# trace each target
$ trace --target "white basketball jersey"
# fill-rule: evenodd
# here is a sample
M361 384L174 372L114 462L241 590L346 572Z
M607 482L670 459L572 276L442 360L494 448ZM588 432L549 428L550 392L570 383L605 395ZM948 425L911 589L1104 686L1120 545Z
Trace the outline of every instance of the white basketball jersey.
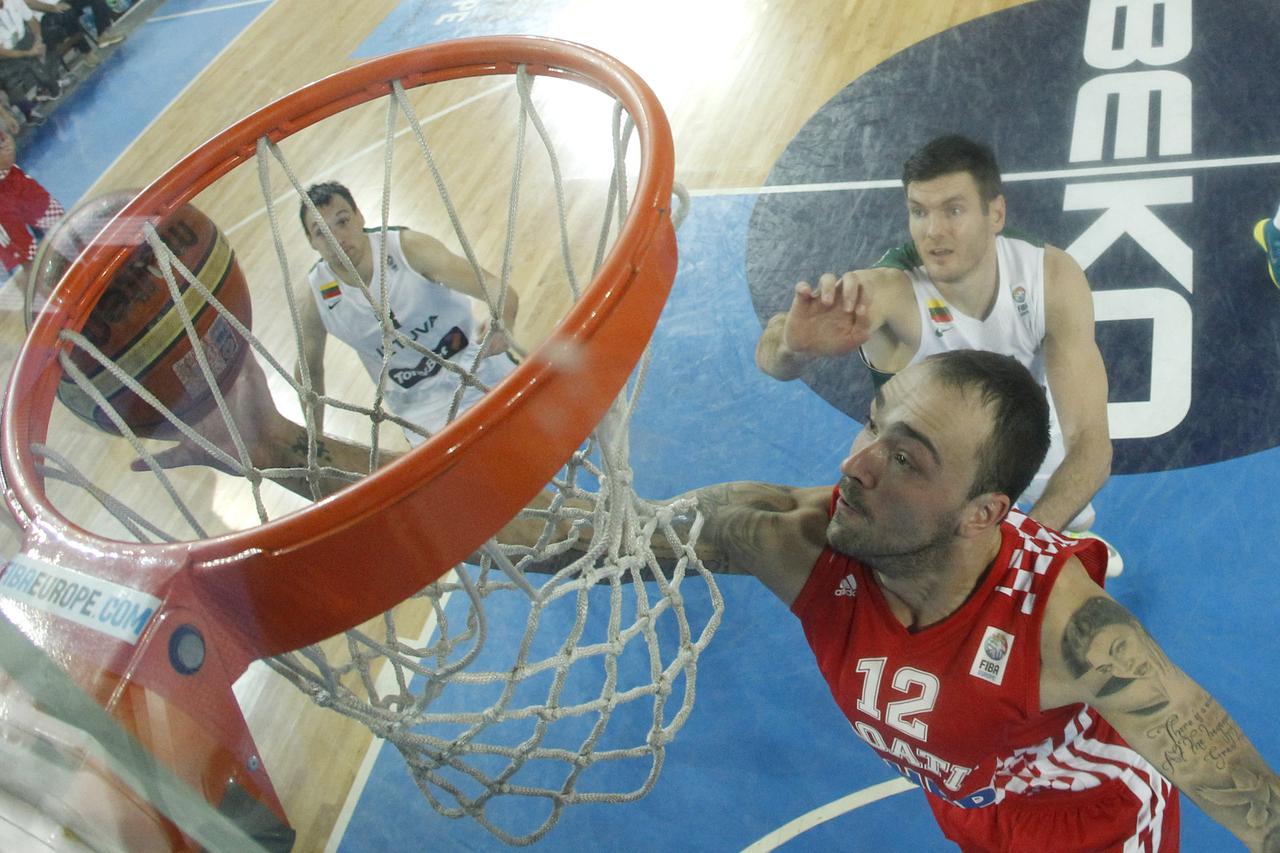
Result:
M980 319L965 315L948 304L922 266L907 270L914 291L921 320L921 338L919 347L909 363L914 364L936 353L960 349L975 349L1012 355L1028 368L1042 385L1046 384L1043 356L1043 343L1045 332L1044 305L1044 248L1023 240L997 236L996 241L998 268L998 283L995 303L987 317Z
M474 299L423 276L410 267L401 248L400 229L387 229L386 289L394 327L406 338L465 369L471 369L475 359L479 325L473 312ZM382 269L381 230L367 230L374 268L369 287L373 305L358 288L342 283L327 262L319 260L309 272L310 287L326 330L353 348L375 384L383 368L383 335L379 320ZM460 378L415 348L394 340L383 400L388 410L433 432L444 426ZM515 366L507 356L498 356L482 360L476 368L477 378L492 387ZM481 395L469 388L458 411L464 409ZM407 433L411 442L418 443L419 437Z
M996 238L998 281L995 303L987 317L980 319L965 315L948 304L921 265L905 270L912 284L921 320L920 344L909 364L914 364L936 353L960 349L974 349L1008 354L1018 359L1048 391L1044 362L1043 344L1045 334L1044 247L1024 240L1001 235ZM1019 499L1027 505L1033 504L1043 492L1051 476L1065 457L1065 444L1052 396L1049 392L1051 443L1043 464L1032 483ZM1090 503L1067 527L1073 530L1085 529L1092 524L1093 510Z

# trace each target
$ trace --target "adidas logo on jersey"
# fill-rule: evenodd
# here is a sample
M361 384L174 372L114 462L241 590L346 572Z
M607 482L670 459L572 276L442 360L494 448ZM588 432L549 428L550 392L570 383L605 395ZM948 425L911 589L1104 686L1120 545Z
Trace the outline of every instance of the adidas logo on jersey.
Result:
M856 596L857 590L857 582L853 575L850 574L843 578L834 593L838 597L842 596L851 597Z

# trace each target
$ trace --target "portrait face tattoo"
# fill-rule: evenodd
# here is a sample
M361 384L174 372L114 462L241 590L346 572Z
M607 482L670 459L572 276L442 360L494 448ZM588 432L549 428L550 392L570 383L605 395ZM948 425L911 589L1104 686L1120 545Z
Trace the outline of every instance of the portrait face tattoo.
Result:
M1102 697L1116 696L1124 703L1123 711L1142 716L1149 716L1163 710L1169 703L1167 680L1172 671L1171 665L1139 623L1122 607L1110 599L1100 596L1087 600L1071 618L1062 640L1063 655L1076 679L1091 677L1095 695Z

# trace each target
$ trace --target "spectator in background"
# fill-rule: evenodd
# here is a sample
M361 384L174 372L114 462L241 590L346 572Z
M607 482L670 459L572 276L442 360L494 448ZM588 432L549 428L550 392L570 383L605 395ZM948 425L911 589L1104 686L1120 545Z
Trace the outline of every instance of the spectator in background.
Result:
M78 31L90 36L99 47L110 47L124 40L124 35L109 33L109 29L118 17L104 0L62 0L58 2L44 2L40 0L23 0L32 11L38 21L45 44L55 48ZM84 26L83 11L91 7L96 34Z
M65 214L64 208L45 188L16 165L16 149L14 136L0 129L0 261L20 288L24 286L28 265L35 255L38 240Z
M8 94L4 89L0 87L0 128L15 136L20 133L23 125L19 118L21 114L11 101Z
M37 123L44 119L35 110L28 98L33 92L35 101L52 100L61 94L63 85L70 80L60 78L58 70L60 66L56 58L50 56L34 14L23 0L0 0L0 88L4 89L12 102L19 105L28 120Z
M48 97L56 97L61 91L56 58L50 56L41 32L39 19L24 0L0 0L0 58L7 60L3 65L6 77L20 76L17 70ZM11 96L15 96L14 91L6 86Z

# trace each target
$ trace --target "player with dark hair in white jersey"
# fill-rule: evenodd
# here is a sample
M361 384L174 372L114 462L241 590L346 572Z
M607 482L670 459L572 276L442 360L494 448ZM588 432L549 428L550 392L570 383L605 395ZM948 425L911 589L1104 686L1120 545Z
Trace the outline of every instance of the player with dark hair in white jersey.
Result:
M438 356L439 360L397 341L389 361L383 401L391 412L434 433L445 425L460 379L458 373L439 363L441 358L469 371L476 359L487 321L476 315L486 294L472 266L432 236L401 227L386 229L385 284L393 327L402 335ZM338 252L325 236L316 216L303 203L299 215L310 242L320 256L308 274L305 290L298 298L304 341L303 355L314 390L324 394L324 355L327 337L331 334L354 349L375 383L382 372L384 336L379 309L360 289L345 260L349 260L376 303L383 289L383 231L368 227L349 190L338 182L314 184L306 191L336 240ZM473 372L484 385L491 388L514 368L506 337L496 330ZM508 289L503 306L502 329L509 331L514 325L520 299L514 289ZM481 388L466 387L458 411L466 409L483 395ZM488 292L497 299L500 284L493 275L481 269ZM411 444L420 444L424 437L406 429L405 434ZM322 409L317 407L317 428L323 431Z
M1053 443L1043 466L1019 500L1032 517L1054 529L1083 534L1096 518L1090 501L1109 476L1112 453L1107 420L1107 375L1094 337L1092 296L1082 269L1066 252L1006 229L1006 206L998 164L989 148L966 137L951 135L935 139L907 158L902 172L911 242L889 252L870 269L821 276L817 288L800 281L789 310L771 317L757 345L756 360L763 372L782 380L796 379L812 360L859 351L877 388L894 374L937 353L969 347L1015 356L1051 392ZM1118 575L1122 562L1112 549L1109 572Z

